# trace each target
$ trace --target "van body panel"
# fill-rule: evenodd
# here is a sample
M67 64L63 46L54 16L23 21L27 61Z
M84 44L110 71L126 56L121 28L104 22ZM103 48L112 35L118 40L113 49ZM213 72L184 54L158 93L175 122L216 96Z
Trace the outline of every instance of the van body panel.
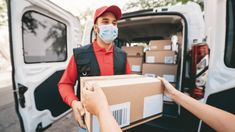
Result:
M72 49L80 43L81 39L80 23L73 15L59 7L49 1L41 0L9 0L8 3L9 14L10 44L12 67L13 89L16 106L16 110L20 120L22 131L42 131L53 123L68 113L71 109L62 100L58 91L57 84L72 54Z
M207 42L210 47L210 57L208 75L205 92L205 96L204 103L208 104L234 114L235 114L235 104L233 100L235 99L235 67L226 65L225 61L225 57L228 52L225 52L229 42L231 45L230 49L234 53L234 39L233 41L234 36L231 36L235 31L232 25L234 25L234 8L235 0L215 0L211 1L209 0L205 0L205 14L206 30ZM212 131L214 130L201 121L199 127L198 131ZM234 61L235 60L229 60Z

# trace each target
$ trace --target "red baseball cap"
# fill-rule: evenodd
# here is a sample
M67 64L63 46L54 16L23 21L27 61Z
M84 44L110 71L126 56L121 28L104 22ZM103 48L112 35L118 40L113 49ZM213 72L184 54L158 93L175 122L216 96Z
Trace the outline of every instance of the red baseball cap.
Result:
M96 9L94 17L94 24L96 22L97 18L101 16L103 13L108 12L112 12L115 16L118 21L121 17L122 15L121 9L117 6L115 5L110 5L112 6L103 6L97 9Z

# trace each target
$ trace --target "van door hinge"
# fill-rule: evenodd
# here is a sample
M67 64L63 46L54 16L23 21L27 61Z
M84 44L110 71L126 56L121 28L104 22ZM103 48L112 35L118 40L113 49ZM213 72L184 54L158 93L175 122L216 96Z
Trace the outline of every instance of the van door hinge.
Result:
M27 87L23 85L18 83L18 87L19 91L18 89L19 93L19 102L22 108L25 108L25 98L24 93L29 89Z

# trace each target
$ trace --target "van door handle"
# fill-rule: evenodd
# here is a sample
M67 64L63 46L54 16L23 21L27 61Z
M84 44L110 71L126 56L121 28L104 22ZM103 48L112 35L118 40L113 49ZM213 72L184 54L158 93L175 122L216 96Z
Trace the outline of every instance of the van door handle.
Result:
M18 89L19 93L19 102L22 108L25 108L25 95L24 97L25 92L29 89L27 87L19 83L18 82L18 87L19 91Z

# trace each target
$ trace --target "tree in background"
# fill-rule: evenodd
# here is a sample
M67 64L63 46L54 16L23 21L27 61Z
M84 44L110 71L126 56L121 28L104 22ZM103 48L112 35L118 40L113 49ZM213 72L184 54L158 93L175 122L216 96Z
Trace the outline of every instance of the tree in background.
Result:
M8 26L7 19L7 5L5 0L0 0L0 48L1 46L0 51L0 72L4 71L10 67L10 61L9 44L8 35L8 31L7 24Z
M7 23L7 8L6 1L4 0L0 0L0 26L6 25Z
M88 19L89 21L89 19L92 20L94 19L92 18L94 10L90 8L88 8L83 12L78 15L80 16L77 16L81 23L81 30L84 31L85 27L85 25Z
M167 6L171 6L179 3L184 4L188 2L189 1L193 1L199 3L199 4L202 8L203 10L203 1L201 0L131 0L123 7L123 11L128 12L135 11L133 10L149 9L158 7Z

